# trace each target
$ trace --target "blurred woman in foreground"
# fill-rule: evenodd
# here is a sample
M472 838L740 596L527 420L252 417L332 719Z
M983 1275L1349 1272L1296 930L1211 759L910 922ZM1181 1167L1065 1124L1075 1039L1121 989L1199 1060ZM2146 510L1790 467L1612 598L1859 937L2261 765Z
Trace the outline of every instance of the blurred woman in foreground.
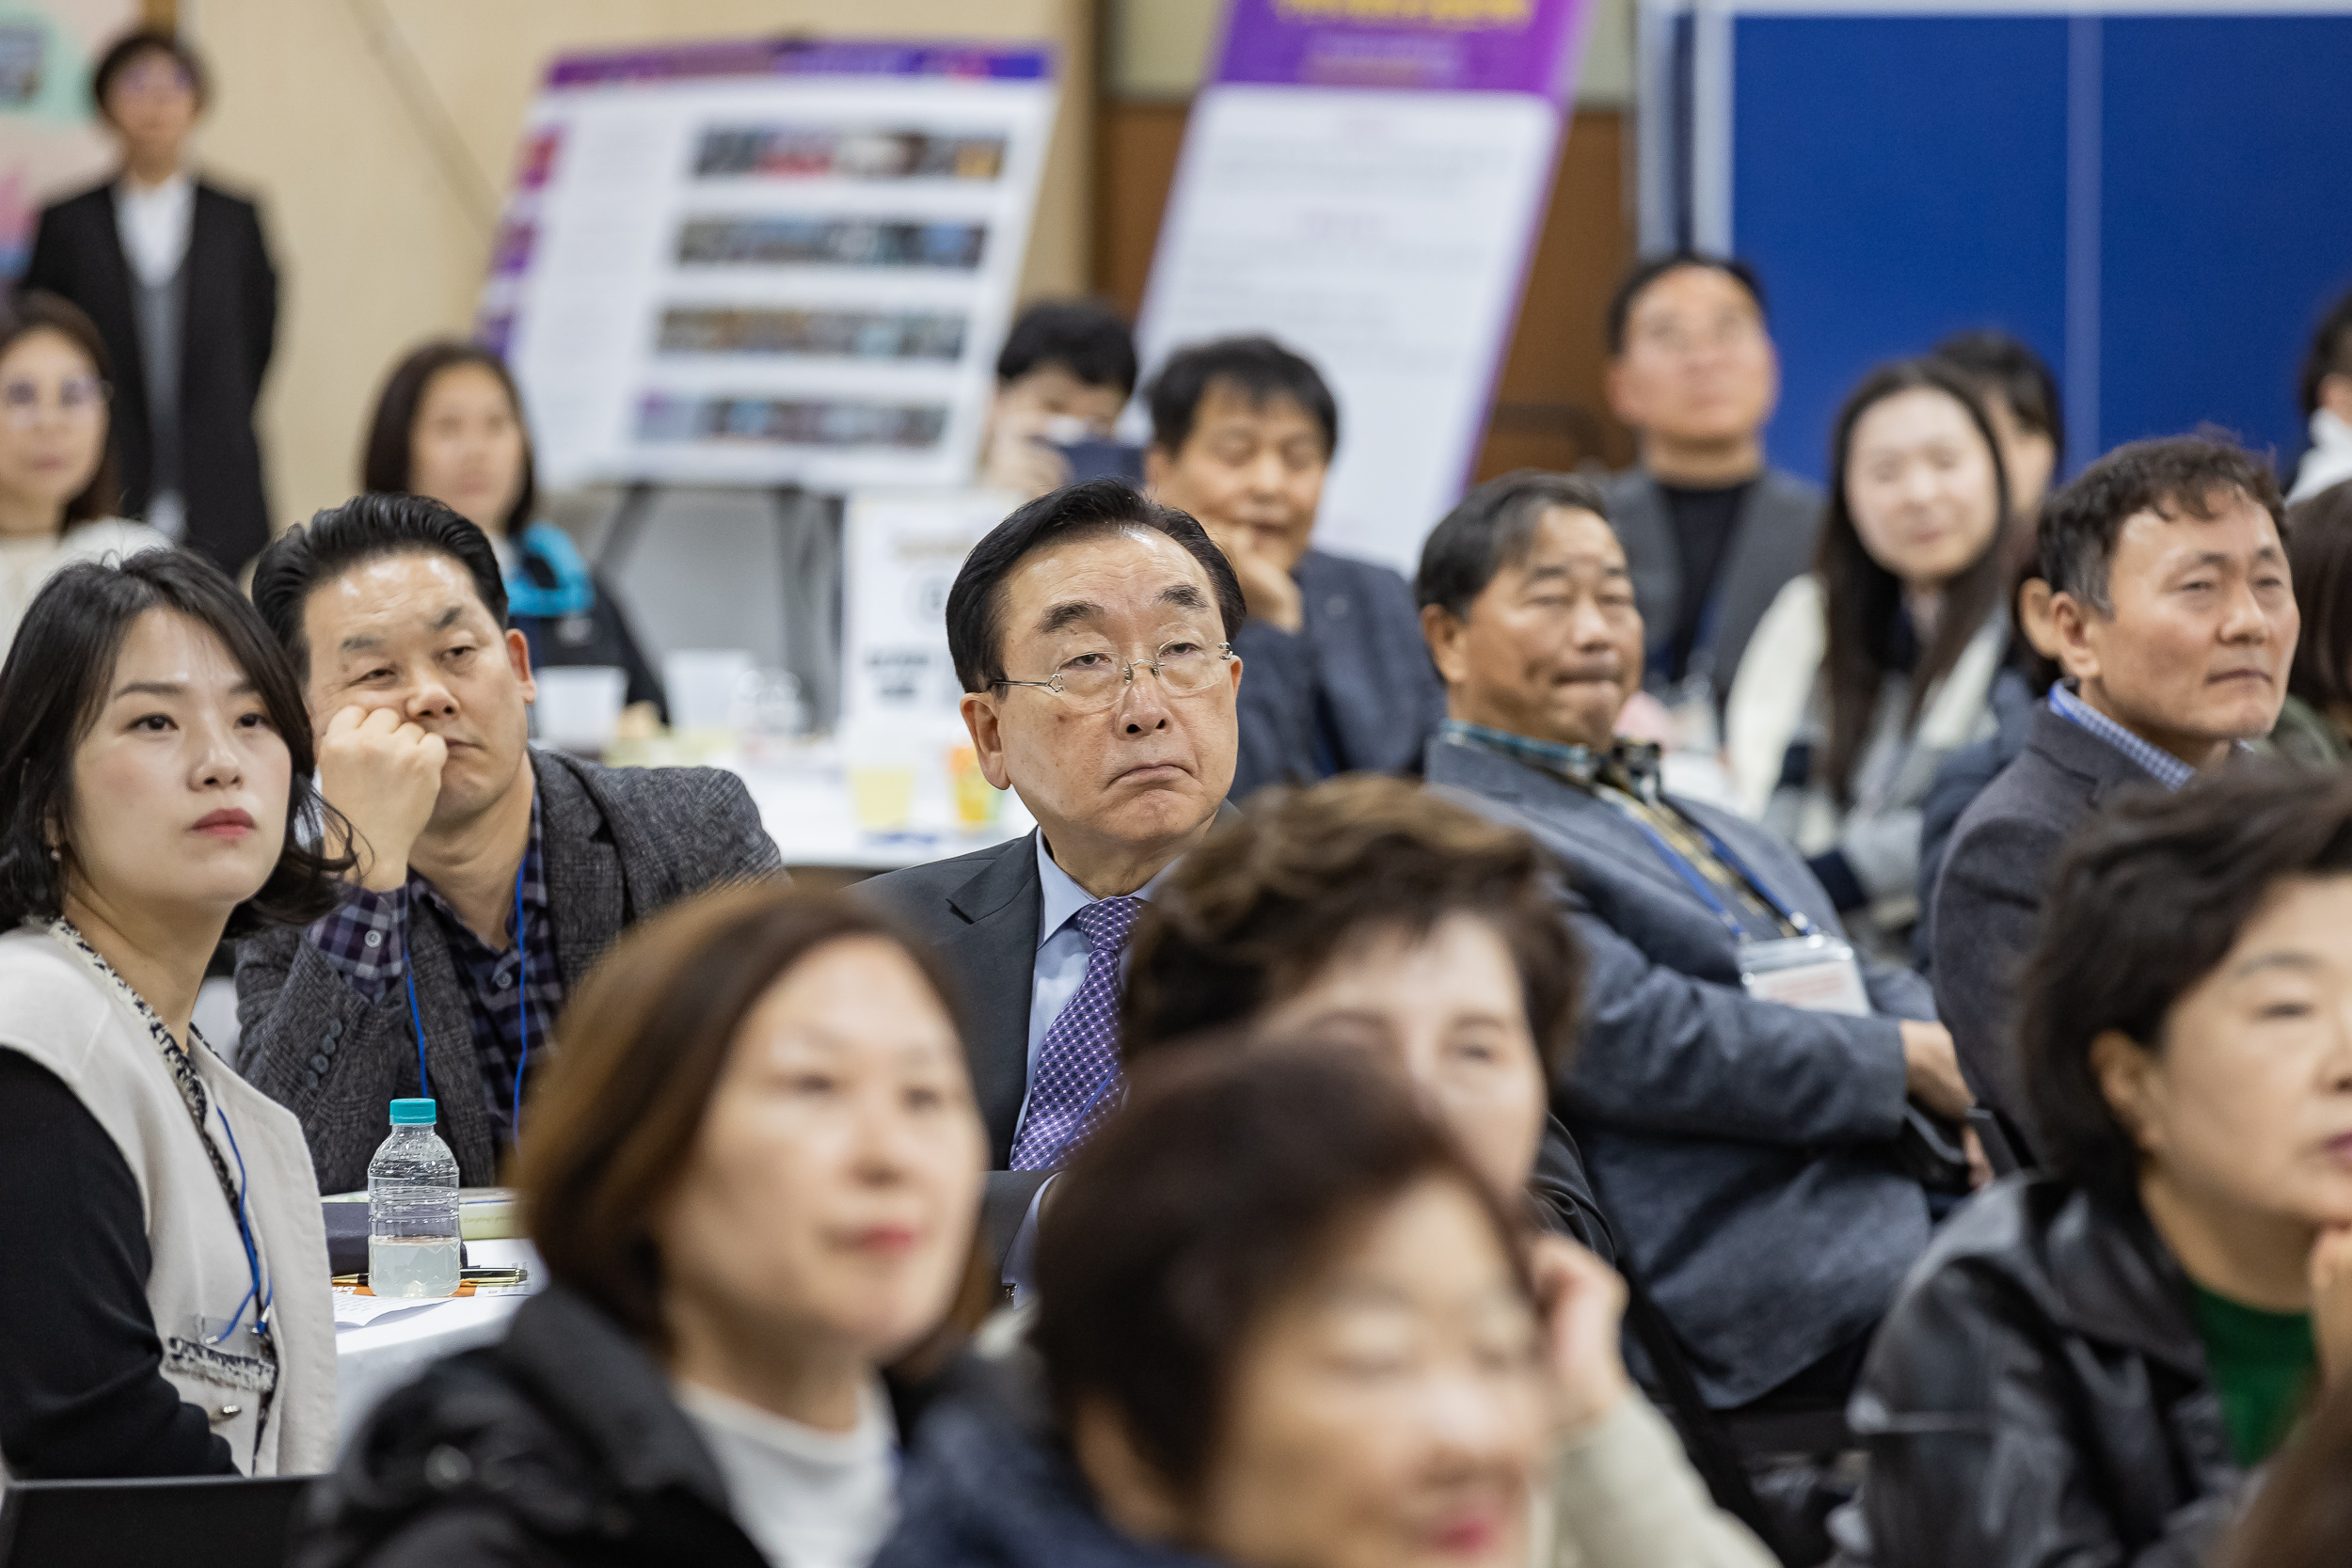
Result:
M1539 1235L1530 1255L1539 1280L1613 1325L1569 1374L1591 1382L1595 1420L1564 1437L1549 1477L1561 1534L1590 1562L1659 1567L1765 1561L1760 1546L1701 1491L1673 1433L1626 1377L1613 1331L1625 1289L1591 1253L1610 1258L1611 1238L1568 1132L1548 1114L1551 1086L1566 1073L1580 1008L1579 955L1557 906L1551 865L1532 839L1404 781L1363 774L1264 798L1177 865L1136 929L1121 1037L1130 1069L1139 1070L1211 1030L1225 1046L1244 1049L1252 1036L1314 1040L1362 1070L1391 1072L1408 1084L1458 1141L1494 1189ZM1671 1334L1653 1314L1650 1333Z
M1872 1560L1890 1568L2042 1568L2054 1562L2169 1564L2205 1561L2263 1467L2322 1388L2352 1385L2352 774L2249 762L2173 794L2121 800L2083 831L2058 867L2021 990L2017 1048L2047 1170L2006 1179L1952 1217L1915 1269L1872 1347L1851 1412L1870 1453L1862 1499Z
M777 882L718 891L664 912L622 941L566 1012L556 1063L534 1096L516 1179L550 1286L522 1306L503 1344L445 1360L379 1409L325 1489L298 1562L458 1568L474 1563L737 1564L746 1568L862 1568L893 1523L899 1419L881 1367L930 1370L916 1347L939 1331L962 1288L971 1319L986 1309L986 1285L968 1267L987 1147L936 968L877 915L839 897L796 894Z
M884 1568L973 1564L1139 1568L1210 1560L1244 1568L1328 1568L1443 1562L1465 1568L1524 1568L1535 1551L1537 1486L1550 1433L1586 1418L1545 1373L1614 1328L1591 1296L1546 1328L1514 1224L1483 1174L1391 1074L1367 1072L1327 1048L1186 1054L1136 1075L1128 1102L1075 1157L1041 1224L1034 1344L1046 1398L958 1401L933 1412L907 1482L904 1524L880 1560Z

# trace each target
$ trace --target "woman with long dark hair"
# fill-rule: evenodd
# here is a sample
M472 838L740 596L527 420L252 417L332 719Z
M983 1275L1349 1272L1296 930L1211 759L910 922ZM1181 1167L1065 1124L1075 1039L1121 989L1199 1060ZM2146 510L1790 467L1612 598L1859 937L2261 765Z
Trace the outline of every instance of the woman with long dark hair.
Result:
M538 517L532 442L516 384L501 358L485 347L453 340L422 343L399 361L385 382L372 418L362 462L362 488L377 494L417 494L443 502L480 528L496 548L507 592L511 625L526 635L532 667L607 666L625 672L631 722L650 726L666 713L666 697L619 604L562 529Z
M1921 804L1943 759L1994 730L1990 691L2008 642L2002 538L2009 489L1998 439L1972 387L1939 360L1889 363L1870 372L1849 398L1835 426L1829 503L1813 573L1788 585L1757 627L1725 716L1732 773L1744 804L1805 853L1852 930L1893 956L1915 921Z
M295 1117L241 1080L203 1039L191 1015L217 943L272 921L307 922L333 908L345 861L320 849L346 836L314 790L311 734L293 670L258 614L219 569L187 552L155 549L118 564L74 563L52 578L34 602L0 673L0 1480L315 1472L330 1457L334 1433L335 1356L326 1246L312 1163Z

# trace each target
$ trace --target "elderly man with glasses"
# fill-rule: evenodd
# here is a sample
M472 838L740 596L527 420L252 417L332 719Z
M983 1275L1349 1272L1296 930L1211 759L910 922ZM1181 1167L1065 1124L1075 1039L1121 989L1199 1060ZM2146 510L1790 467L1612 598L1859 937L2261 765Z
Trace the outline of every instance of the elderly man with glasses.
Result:
M1118 1019L1122 951L1141 909L1168 867L1206 836L1222 812L1235 768L1240 663L1228 645L1245 605L1234 570L1193 517L1152 502L1121 480L1098 480L1057 490L1015 511L970 552L946 604L949 646L962 687L961 712L990 783L1015 791L1040 823L1031 836L871 880L861 890L905 919L957 974L967 1008L966 1052L993 1154L985 1217L1002 1259L1046 1178L1118 1100Z

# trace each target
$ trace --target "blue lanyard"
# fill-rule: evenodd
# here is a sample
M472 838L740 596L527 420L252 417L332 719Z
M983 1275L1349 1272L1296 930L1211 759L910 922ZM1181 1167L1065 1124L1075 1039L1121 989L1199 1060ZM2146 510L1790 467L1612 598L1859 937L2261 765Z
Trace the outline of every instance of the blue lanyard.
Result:
M1641 832L1660 857L1665 861L1725 927L1737 945L1753 940L1751 934L1703 873L1693 866L1672 844L1638 813L1611 801L1612 807ZM1716 833L1695 819L1685 817L1685 822L1707 841L1712 852L1802 937L1818 934L1814 923L1801 911L1786 905ZM1607 801L1607 794L1596 790Z
M237 1328L249 1303L255 1307L255 1333L265 1338L269 1333L269 1314L274 1302L274 1278L265 1287L258 1254L258 1245L247 1215L246 1194L249 1184L240 1149L224 1108L215 1097L213 1108L219 1118L238 1167L238 1187L235 1217L249 1269L250 1288L234 1308L226 1327L208 1342L214 1345L225 1344Z
M520 1099L529 1053L528 1016L528 947L524 928L523 888L525 865L518 865L516 882L513 937L516 943L518 971L516 982L518 1025L521 1046L512 1091L510 1127L518 1145ZM404 966L408 1002L417 1040L421 1097L432 1098L426 1063L426 1041L414 980L414 962L404 941Z

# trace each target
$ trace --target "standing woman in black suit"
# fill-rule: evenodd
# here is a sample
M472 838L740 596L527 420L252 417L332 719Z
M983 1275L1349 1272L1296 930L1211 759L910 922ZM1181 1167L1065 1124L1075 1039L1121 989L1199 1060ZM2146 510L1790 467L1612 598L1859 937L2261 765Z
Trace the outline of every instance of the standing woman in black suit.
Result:
M115 178L43 209L24 284L71 299L96 323L119 375L112 423L126 516L137 516L234 574L262 546L270 531L252 410L274 346L278 286L255 205L199 179L183 165L186 141L206 102L206 77L195 54L168 30L129 33L107 51L95 71L91 90L101 114L122 146L123 166Z

